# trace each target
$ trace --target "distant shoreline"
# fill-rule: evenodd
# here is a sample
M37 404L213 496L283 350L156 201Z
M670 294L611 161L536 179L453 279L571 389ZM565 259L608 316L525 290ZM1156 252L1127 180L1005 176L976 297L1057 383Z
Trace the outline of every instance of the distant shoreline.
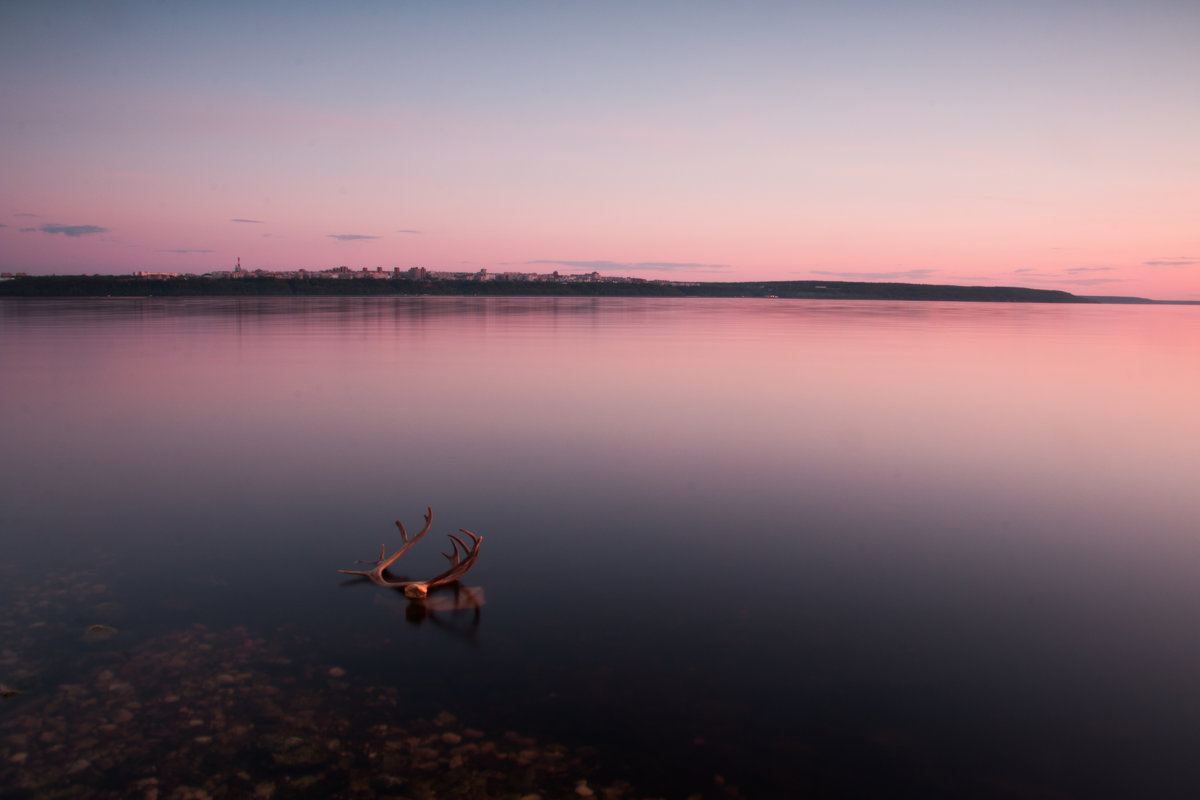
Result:
M1132 303L1157 304L1163 301L1126 297L1084 297L1063 291L999 286L971 286L898 283L819 281L676 282L595 282L425 279L327 278L283 278L265 277L219 278L179 277L157 278L94 275L90 276L21 276L0 282L0 297L134 297L271 296L432 296L697 297L1002 302L1069 303Z

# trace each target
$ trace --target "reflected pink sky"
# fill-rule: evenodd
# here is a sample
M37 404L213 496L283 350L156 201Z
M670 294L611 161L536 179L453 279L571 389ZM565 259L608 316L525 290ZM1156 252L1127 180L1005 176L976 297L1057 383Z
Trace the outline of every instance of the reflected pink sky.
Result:
M886 280L1064 289L1085 294L1200 300L1200 169L1195 91L1200 6L1184 0L1101 0L1082 9L1066 3L756 3L696 9L671 3L449 5L364 4L350 13L271 2L174 7L142 2L82 8L56 1L0 7L1 93L0 270L39 273L224 270L241 261L252 268L415 267L452 271L584 272L693 280Z
M775 301L503 301L227 301L154 301L91 305L66 303L55 317L3 312L5 373L38 403L5 402L10 451L36 459L87 457L91 439L163 459L162 480L221 480L203 472L237 451L239 464L272 483L306 479L349 457L358 471L386 473L411 460L429 467L421 482L455 484L463 464L499 468L487 480L537 480L546 464L571 464L583 480L626 473L676 488L690 482L721 492L786 492L797 481L836 493L868 486L875 502L898 503L936 487L1006 512L1059 495L1128 522L1147 514L1200 515L1193 487L1200 432L1192 417L1200 388L1200 321L1191 307L850 303Z

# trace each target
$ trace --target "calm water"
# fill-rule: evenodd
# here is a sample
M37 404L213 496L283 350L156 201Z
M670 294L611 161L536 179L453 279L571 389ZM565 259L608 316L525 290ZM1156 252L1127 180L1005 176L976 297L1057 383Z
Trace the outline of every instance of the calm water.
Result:
M623 796L802 797L1196 797L1200 784L1200 308L636 299L254 299L10 301L0 302L0 519L5 635L0 682L22 692L0 705L0 777L31 797L70 785L121 794L148 768L103 751L122 742L157 760L163 798L187 770L164 755L221 747L221 764L196 754L196 769L293 795L355 794L348 775L374 770L373 727L446 713L489 738L511 731L579 753L594 787L632 785ZM392 519L418 529L426 505L434 508L433 533L404 558L415 577L439 572L445 533L464 526L484 536L482 556L466 582L486 591L483 607L419 614L398 594L336 573L399 543ZM260 734L281 719L317 721L337 727L343 766L318 761L312 790ZM201 718L155 711L196 679L230 704ZM28 721L94 712L100 735ZM264 712L246 704L278 689L233 690L255 677L287 686ZM134 667L176 652L193 654L170 667ZM236 737L238 712L260 733ZM236 657L230 636L259 655ZM102 636L83 634L92 623L117 629ZM349 702L359 691L390 703Z

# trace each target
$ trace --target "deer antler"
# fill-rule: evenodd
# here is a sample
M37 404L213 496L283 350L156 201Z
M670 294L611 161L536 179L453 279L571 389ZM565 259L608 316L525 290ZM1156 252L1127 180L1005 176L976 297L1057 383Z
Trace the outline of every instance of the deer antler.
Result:
M452 552L444 555L450 561L450 567L433 578L423 581L391 581L384 576L385 571L402 555L430 530L432 522L432 510L430 506L425 515L425 527L410 540L404 526L398 519L395 523L401 533L402 547L390 556L386 556L386 544L381 545L380 558L374 562L358 562L375 564L370 571L339 570L341 574L359 575L385 587L403 589L405 595L411 599L423 599L431 588L452 583L467 573L477 560L482 537L464 529L459 530L473 540L470 548L457 535L449 534L452 544Z

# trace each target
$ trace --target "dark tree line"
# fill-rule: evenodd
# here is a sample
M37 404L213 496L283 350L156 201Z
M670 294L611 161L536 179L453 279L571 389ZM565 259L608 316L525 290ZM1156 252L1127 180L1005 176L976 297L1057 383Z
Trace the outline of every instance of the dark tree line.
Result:
M122 276L24 276L0 282L0 296L18 297L153 296L291 296L314 295L353 296L416 295L491 296L758 297L841 299L973 301L982 302L1093 302L1067 292L1016 287L989 287L892 283L810 281L669 283L637 282L563 282L381 279L285 278L263 277L229 278L179 278L157 279Z

